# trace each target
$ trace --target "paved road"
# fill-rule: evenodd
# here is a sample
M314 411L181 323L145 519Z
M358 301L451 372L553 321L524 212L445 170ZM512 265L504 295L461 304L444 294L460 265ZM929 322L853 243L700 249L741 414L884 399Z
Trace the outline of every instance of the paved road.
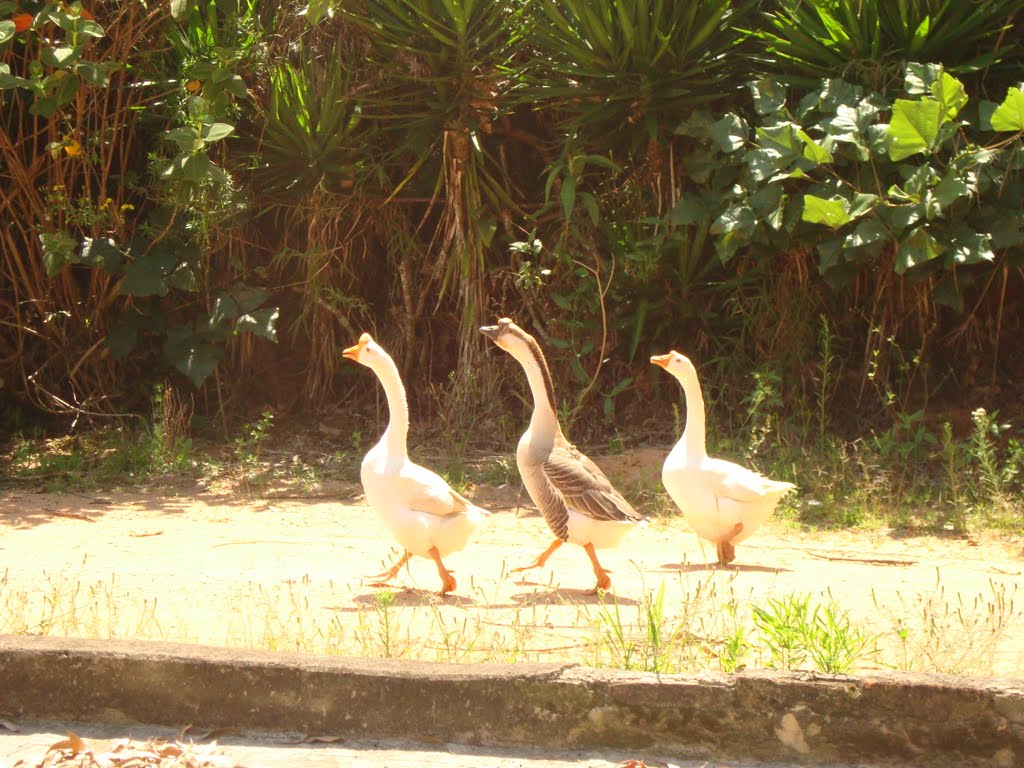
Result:
M217 739L217 768L390 768L582 768L615 768L632 759L642 759L648 768L794 768L788 765L745 762L693 761L664 760L652 755L601 752L533 751L448 744L428 746L391 742L296 744L303 736L279 734L221 734ZM49 746L67 738L68 729L81 736L95 753L107 751L111 740L131 738L140 745L155 737L175 741L179 732L156 726L114 726L74 723L12 721L0 718L0 768L35 768L41 764ZM205 749L206 743L199 743L195 750ZM8 729L12 726L18 728L17 733Z

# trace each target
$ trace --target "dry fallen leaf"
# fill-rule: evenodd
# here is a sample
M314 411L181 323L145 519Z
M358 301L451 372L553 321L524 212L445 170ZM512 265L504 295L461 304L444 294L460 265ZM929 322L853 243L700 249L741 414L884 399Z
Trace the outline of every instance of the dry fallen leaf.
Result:
M329 735L318 735L310 734L298 742L293 743L323 743L327 744L342 743L346 741L345 737Z
M84 753L88 751L88 746L78 735L71 731L67 731L68 738L55 743L49 747L48 752L70 750L73 756Z
M15 724L9 721L5 720L0 720L0 727L13 732L20 732L20 728Z
M235 728L230 726L224 726L226 727L215 728L204 734L198 737L198 741L206 741L219 738L225 735L238 735L239 731Z

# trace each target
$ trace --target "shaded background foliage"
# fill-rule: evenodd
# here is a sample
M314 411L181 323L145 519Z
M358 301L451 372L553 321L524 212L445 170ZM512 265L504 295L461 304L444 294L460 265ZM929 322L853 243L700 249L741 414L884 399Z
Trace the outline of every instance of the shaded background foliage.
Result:
M195 393L197 412L229 422L271 407L278 413L317 415L343 401L349 406L375 403L376 393L338 354L369 329L399 360L419 419L487 441L517 433L521 419L498 416L521 388L497 386L513 370L489 358L475 326L507 313L541 337L577 439L669 433L673 425L655 417L680 397L673 384L650 373L647 355L675 347L697 359L722 420L739 424L766 380L797 431L811 435L809 402L822 401L818 427L852 435L920 408L967 412L979 401L1019 408L1021 371L1020 132L982 133L986 99L997 105L1024 78L1018 24L1022 0L779 0L775 2L588 0L364 0L278 4L246 0L48 4L0 0L0 364L6 429L48 414L63 428L116 413L147 413L155 388ZM922 153L898 161L829 132L842 107L862 113L864 137L889 125L897 99L928 100L930 91L908 92L907 63L940 65L966 86L967 105ZM937 180L974 146L988 147L984 162L995 171L908 234L888 226L861 252L846 239L858 225L827 217L829 202L843 212L869 187L894 210L925 203L891 197L918 168L934 166ZM968 224L985 245L959 259L948 233ZM910 236L937 244L909 263L900 260ZM789 176L777 183L756 172L760 161ZM821 217L807 216L806 194L824 201ZM866 218L883 220L883 203Z

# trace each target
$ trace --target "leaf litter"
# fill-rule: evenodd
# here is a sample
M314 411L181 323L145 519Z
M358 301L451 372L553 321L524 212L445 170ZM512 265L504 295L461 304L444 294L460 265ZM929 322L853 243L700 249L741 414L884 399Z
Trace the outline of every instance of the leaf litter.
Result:
M131 739L119 739L111 741L88 742L69 730L68 737L51 745L39 762L20 760L11 768L243 768L225 755L218 753L216 741L201 745L155 738L144 742L136 742Z

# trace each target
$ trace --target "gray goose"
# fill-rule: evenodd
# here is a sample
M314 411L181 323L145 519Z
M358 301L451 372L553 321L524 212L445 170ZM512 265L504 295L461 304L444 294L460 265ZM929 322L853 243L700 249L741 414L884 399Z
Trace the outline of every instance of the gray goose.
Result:
M534 400L534 408L529 427L520 439L517 450L517 465L530 497L540 510L556 538L532 564L513 570L518 572L543 566L551 555L566 541L582 546L590 558L597 581L594 591L611 589L610 573L600 565L595 549L616 547L626 532L644 520L613 486L601 470L564 437L557 418L552 381L546 361L536 340L508 318L501 318L496 325L480 327L480 331L519 362L525 371Z

